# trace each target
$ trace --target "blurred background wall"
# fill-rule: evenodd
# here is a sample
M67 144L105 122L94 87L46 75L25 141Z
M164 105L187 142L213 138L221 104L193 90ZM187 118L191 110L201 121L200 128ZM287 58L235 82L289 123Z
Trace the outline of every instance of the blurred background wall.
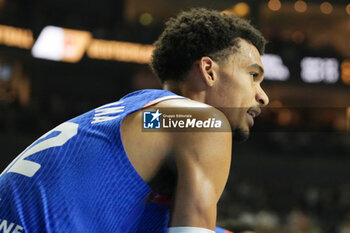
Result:
M253 1L203 0L106 0L94 1L72 0L68 1L52 0L0 0L0 166L1 170L38 137L58 124L93 108L118 99L129 92L146 88L160 88L160 84L147 65L153 44L163 29L165 20L183 10L193 7L205 7L227 12L251 20L252 24L261 30L269 42L263 60L266 72L265 79L262 85L270 98L270 105L263 112L257 121L250 138L246 143L234 145L231 173L226 190L219 204L219 224L233 228L240 226L251 227L260 232L314 232L345 233L350 232L350 134L350 2L346 0L324 1L320 0L296 1L264 0ZM44 28L49 25L66 28L63 48L65 54L55 60L41 59L33 51ZM54 50L56 45L48 44L46 50Z

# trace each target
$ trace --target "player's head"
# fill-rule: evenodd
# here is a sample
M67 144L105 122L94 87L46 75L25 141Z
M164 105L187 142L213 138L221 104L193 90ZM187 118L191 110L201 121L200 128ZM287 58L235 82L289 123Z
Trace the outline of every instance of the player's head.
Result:
M208 104L221 109L229 120L234 133L234 139L243 140L248 136L253 121L251 116L259 113L259 107L268 104L268 98L260 86L263 76L263 67L260 56L264 51L266 41L259 31L246 21L232 14L222 14L217 11L198 8L182 12L176 17L169 20L164 31L156 42L151 65L155 73L164 84L184 86L191 91L201 93L202 101Z

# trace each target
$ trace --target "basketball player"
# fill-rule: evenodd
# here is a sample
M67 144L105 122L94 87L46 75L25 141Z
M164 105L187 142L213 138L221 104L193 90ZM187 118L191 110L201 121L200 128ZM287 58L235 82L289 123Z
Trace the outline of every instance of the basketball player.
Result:
M225 15L213 10L193 9L181 13L167 22L165 30L156 43L152 59L152 68L163 83L164 90L142 90L127 95L115 102L102 106L61 124L42 136L19 155L0 175L0 232L71 232L156 233L160 232L179 233L214 233L216 222L217 203L226 183L230 167L232 138L237 141L243 141L249 136L249 128L253 126L255 117L259 115L260 108L268 104L268 98L260 85L263 79L263 67L260 57L264 50L265 40L258 31L246 21L233 15ZM153 110L163 108L185 108L192 114L204 119L214 119L221 122L221 132L200 131L196 132L170 132L164 129L154 132L141 131L144 112L148 111L156 121L161 113Z

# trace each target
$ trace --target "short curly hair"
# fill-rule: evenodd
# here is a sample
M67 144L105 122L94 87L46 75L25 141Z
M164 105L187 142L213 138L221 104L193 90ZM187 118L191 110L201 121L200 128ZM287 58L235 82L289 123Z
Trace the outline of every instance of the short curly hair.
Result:
M266 41L260 32L251 25L248 21L238 17L233 14L222 14L215 10L210 10L202 8L197 8L181 12L177 17L171 18L167 21L165 29L158 39L154 44L155 48L152 55L151 63L151 67L153 71L160 79L163 82L167 80L178 81L182 81L194 62L204 56L209 56L215 61L220 62L239 47L239 40L244 39L248 41L256 47L261 55L264 52Z

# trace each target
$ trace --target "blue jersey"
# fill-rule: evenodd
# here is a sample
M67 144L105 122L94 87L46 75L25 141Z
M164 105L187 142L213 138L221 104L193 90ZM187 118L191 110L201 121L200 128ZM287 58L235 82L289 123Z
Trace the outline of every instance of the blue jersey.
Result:
M79 232L150 233L165 232L169 216L169 209L167 205L160 206L149 201L151 189L136 171L130 162L123 147L120 130L122 120L129 114L139 110L148 103L164 97L183 98L168 91L160 90L143 90L129 94L118 101L95 109L62 124L42 136L17 157L4 171L0 177L0 232L16 233L23 232ZM151 217L158 216L156 220Z
M220 227L216 227L215 229L215 233L233 233L230 231Z

